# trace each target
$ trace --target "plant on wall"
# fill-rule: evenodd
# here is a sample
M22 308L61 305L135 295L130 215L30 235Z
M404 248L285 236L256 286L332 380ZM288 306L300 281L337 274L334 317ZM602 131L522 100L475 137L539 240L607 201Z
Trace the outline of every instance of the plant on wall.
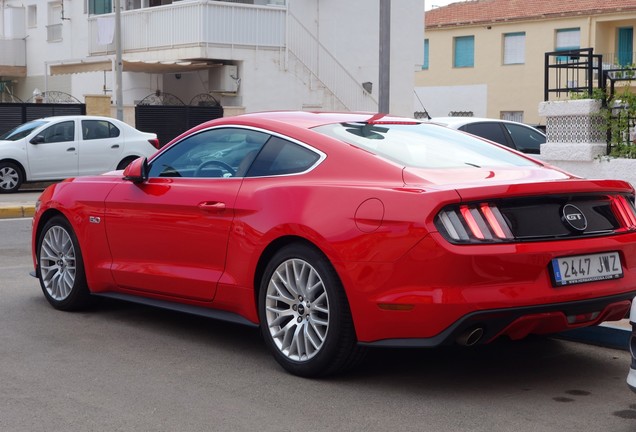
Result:
M603 132L607 134L608 148L608 157L636 159L636 95L632 90L631 81L626 81L621 87L621 91L611 96L607 95L603 89L595 88L590 96L587 92L581 93L570 93L570 100L585 99L592 99L601 100L603 103L601 114L604 120L601 127Z

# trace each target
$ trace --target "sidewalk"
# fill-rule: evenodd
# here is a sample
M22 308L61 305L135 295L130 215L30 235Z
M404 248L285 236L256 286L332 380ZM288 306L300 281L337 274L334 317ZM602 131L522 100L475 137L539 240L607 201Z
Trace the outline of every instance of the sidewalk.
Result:
M43 189L43 187L31 188L27 189L26 187L19 192L11 194L0 194L0 219L14 218L29 217L33 216L35 208L35 203Z

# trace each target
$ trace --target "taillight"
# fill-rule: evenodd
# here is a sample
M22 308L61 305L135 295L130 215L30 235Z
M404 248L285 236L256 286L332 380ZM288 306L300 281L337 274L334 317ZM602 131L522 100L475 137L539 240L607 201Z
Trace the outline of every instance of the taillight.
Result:
M436 219L436 224L441 233L452 242L471 243L496 242L509 241L515 239L505 219L502 215L497 206L490 203L485 202L483 203L469 204L445 209L439 213Z
M160 149L160 143L158 139L156 138L152 139L148 139L148 141L154 148L159 149Z
M617 218L623 230L636 230L636 210L632 201L621 195L609 197L612 203L612 207Z

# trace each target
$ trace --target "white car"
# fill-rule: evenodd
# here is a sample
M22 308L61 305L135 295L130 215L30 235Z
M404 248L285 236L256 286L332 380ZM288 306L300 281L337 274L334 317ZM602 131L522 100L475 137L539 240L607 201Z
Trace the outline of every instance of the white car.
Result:
M627 378L627 383L630 389L634 392L636 392L636 326L636 300L632 302L630 314L630 322L632 326L632 332L629 343L630 347L631 359L630 369Z
M439 117L429 120L432 122L438 123L453 129L461 130L495 142L525 153L534 154L540 154L540 145L546 142L546 137L544 133L533 127L522 123L504 120L470 117Z
M39 119L25 123L0 136L0 193L17 192L24 182L61 180L70 177L99 174L117 169L123 169L133 160L141 156L149 157L157 151L159 144L156 134L142 132L119 120L107 117L77 116L58 116Z

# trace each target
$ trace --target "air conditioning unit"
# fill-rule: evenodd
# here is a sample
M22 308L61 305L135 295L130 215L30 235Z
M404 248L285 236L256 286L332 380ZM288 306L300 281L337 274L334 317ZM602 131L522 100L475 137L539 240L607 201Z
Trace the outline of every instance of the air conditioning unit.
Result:
M211 92L228 93L234 93L238 92L240 80L238 76L238 66L234 65L224 65L222 66L210 69L209 78Z

